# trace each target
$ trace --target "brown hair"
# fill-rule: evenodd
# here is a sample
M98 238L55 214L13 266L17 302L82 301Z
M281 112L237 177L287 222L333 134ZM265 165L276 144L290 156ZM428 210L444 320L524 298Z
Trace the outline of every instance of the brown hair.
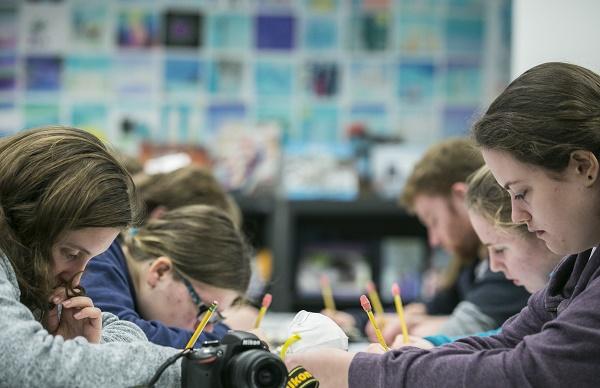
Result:
M511 213L511 199L509 193L498 184L488 167L484 165L467 179L468 189L466 197L466 203L468 208L485 218L487 221L496 226L519 234L523 236L528 236L529 234L526 224L516 224L512 222Z
M592 152L598 157L600 149L600 76L593 72L580 66L565 63L551 62L533 67L514 80L492 103L482 118L475 123L472 129L472 136L481 147L507 152L521 162L542 167L552 172L561 172L568 164L572 152L576 150L587 150Z
M170 210L183 206L198 204L214 206L227 212L237 226L241 225L241 213L236 203L224 190L212 173L208 170L194 165L190 165L167 173L163 173L146 176L136 183L149 213L160 205Z
M242 295L246 292L250 277L250 259L252 251L241 233L226 213L212 206L200 205L192 205L178 208L167 212L160 218L150 220L135 233L128 235L124 241L130 258L137 261L151 260L161 256L169 257L172 261L176 271L197 280L217 287L236 290Z
M422 194L431 195L450 196L452 185L458 182L465 182L468 176L478 169L484 162L480 152L469 139L457 138L447 140L431 147L417 163L408 178L400 198L400 203L410 211L413 211L415 198Z
M14 268L21 293L21 301L32 310L38 309L43 317L48 309L47 299L50 294L52 285L50 270L52 260L51 248L61 234L67 231L88 227L110 227L125 228L136 223L140 220L133 182L126 171L109 152L101 141L89 133L75 128L61 127L43 127L22 132L0 140L0 236L0 249L7 257Z

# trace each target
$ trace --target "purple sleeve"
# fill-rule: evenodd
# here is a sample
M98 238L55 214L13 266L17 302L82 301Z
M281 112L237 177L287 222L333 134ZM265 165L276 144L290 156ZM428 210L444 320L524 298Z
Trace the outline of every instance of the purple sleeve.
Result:
M149 341L157 344L181 349L185 346L193 332L188 330L167 326L158 321L149 321L141 318L136 310L134 293L126 267L121 251L116 242L105 252L89 261L82 279L82 284L85 288L88 296L93 300L94 305L104 311L112 313L120 319L132 322L141 328L146 335ZM225 325L219 324L214 326L213 333L203 333L198 340L196 346L200 346L203 341L223 338L228 329Z
M429 351L413 348L389 352L383 355L360 353L352 360L349 372L349 387L428 387L442 386L461 387L512 386L517 387L540 386L546 387L583 386L597 386L600 361L600 330L597 325L600 320L600 279L597 279L583 292L555 320L543 307L545 293L539 292L532 296L527 307L518 315L512 318L503 326L501 334L489 337L470 337Z

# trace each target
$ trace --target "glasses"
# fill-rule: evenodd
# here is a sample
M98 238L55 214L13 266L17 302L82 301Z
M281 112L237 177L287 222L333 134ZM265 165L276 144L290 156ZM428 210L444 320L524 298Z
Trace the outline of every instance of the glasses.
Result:
M201 316L209 310L210 305L206 305L195 290L190 281L186 277L179 275L186 288L191 298L193 303L198 307L197 319L200 319ZM215 310L212 315L208 322L208 323L215 324L220 323L226 319L218 310Z

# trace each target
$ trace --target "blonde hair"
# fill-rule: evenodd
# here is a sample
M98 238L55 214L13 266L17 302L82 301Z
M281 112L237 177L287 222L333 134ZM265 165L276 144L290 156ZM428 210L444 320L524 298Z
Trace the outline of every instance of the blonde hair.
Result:
M170 257L176 271L191 278L216 287L237 290L241 295L246 292L250 277L250 259L252 252L243 235L225 212L215 207L203 205L190 205L166 212L161 218L153 219L125 238L125 245L131 259L138 261L150 260L162 256Z
M53 284L51 277L52 247L62 233L87 227L108 227L125 228L140 222L139 205L131 177L100 140L88 132L74 128L50 126L25 131L0 140L0 249L7 257L14 268L21 293L21 301L32 310L39 310L42 318L49 309L48 300Z
M466 198L467 207L471 210L482 216L492 224L503 229L516 233L523 236L528 236L529 234L526 224L516 224L512 222L511 211L511 199L509 193L497 183L489 168L485 164L467 179L468 187Z

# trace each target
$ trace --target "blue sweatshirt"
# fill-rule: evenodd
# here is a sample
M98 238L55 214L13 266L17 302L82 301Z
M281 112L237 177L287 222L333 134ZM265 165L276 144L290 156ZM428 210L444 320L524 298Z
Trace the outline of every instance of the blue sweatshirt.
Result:
M514 387L599 387L600 346L600 250L596 249L590 258L591 250L567 257L554 272L546 288L533 294L524 310L504 323L501 334L488 337L470 337L430 350L425 350L409 347L387 352L383 355L364 353L358 353L351 362L349 373L349 388L360 387Z
M168 326L158 321L149 321L141 318L137 310L135 289L126 262L124 254L119 243L115 240L106 252L91 259L85 270L81 283L84 287L88 296L93 300L94 305L103 311L112 313L121 319L133 322L142 329L150 341L157 344L183 349L194 332L187 330ZM200 346L203 341L209 340L220 339L225 335L229 328L223 324L216 324L213 329L212 333L202 333L195 346Z
M422 337L431 343L435 346L439 346L456 341L456 340L466 337L464 336L448 336L441 334L429 336ZM495 335L500 333L501 327L497 329L491 330L485 332L474 334L474 336L485 337Z

